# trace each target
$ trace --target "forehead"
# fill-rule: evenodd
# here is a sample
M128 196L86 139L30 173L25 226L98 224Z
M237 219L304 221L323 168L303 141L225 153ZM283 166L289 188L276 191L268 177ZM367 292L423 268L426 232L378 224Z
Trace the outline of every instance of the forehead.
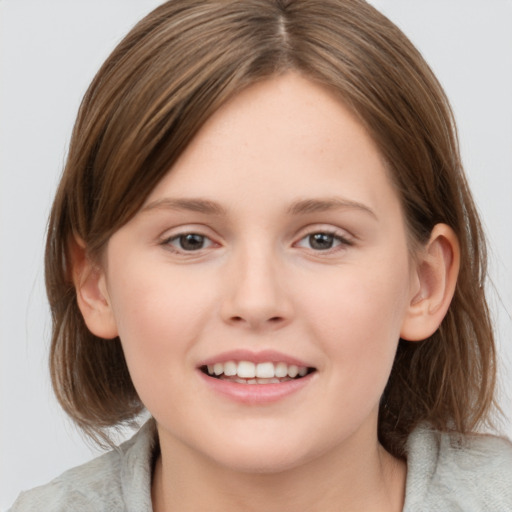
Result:
M177 161L149 196L146 205L170 195L190 198L203 197L223 203L235 202L246 205L269 204L271 198L283 204L318 196L340 196L350 201L370 204L376 207L382 202L398 200L388 177L383 159L364 127L345 105L330 90L295 73L288 73L250 86L222 106L204 125Z

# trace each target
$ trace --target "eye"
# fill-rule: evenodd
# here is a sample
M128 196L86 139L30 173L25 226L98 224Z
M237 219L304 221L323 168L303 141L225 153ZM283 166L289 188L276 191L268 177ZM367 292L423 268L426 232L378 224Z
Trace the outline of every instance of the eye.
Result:
M177 252L189 252L198 251L213 246L215 243L206 236L196 233L183 233L167 239L162 244L170 247Z
M316 251L327 251L342 245L351 245L351 242L342 236L333 232L315 232L317 233L312 233L302 238L296 245L300 247L304 247Z

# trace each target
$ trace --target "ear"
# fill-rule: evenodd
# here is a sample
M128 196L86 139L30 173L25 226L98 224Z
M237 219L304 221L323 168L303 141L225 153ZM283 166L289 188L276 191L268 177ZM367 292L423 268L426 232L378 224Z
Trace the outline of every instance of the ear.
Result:
M104 271L96 264L91 260L87 253L85 243L76 236L70 245L70 252L72 264L72 277L76 292L77 301L78 305L88 329L95 335L101 338L108 339L115 338L118 334L117 327L111 306L107 290Z
M408 309L402 325L400 337L409 341L418 341L426 339L437 330L447 312L455 291L460 262L460 248L457 236L447 224L437 224L433 229L429 241L417 257L415 272L416 283Z

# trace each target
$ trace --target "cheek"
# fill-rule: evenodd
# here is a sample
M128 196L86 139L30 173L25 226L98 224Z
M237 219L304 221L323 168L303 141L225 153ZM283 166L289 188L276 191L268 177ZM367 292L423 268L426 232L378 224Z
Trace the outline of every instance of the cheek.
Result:
M141 388L147 386L157 392L159 386L167 382L182 371L188 360L189 350L200 337L205 324L203 320L213 301L206 287L199 290L180 274L167 271L165 266L151 268L147 265L143 267L128 261L111 273L109 294L121 341L132 379L143 400L143 395L149 394Z
M302 305L304 318L311 318L308 327L312 336L322 344L325 352L329 354L329 365L337 377L345 377L362 385L370 381L380 381L380 385L384 387L389 376L400 334L403 319L407 310L409 281L405 271L389 272L372 271L367 265L360 268L345 268L325 282L324 293L318 285L307 294L300 295L309 299ZM334 370L343 365L343 373Z
M160 262L154 265L140 258L143 263L138 263L139 258L134 257L125 261L110 273L109 290L112 306L121 338L144 339L139 335L151 331L156 335L146 339L145 343L161 342L166 345L173 336L173 331L183 334L183 329L189 330L198 324L197 319L203 309L206 302L210 303L212 299L208 294L208 286L197 287L201 279L190 278L185 272ZM179 339L171 341L179 342Z

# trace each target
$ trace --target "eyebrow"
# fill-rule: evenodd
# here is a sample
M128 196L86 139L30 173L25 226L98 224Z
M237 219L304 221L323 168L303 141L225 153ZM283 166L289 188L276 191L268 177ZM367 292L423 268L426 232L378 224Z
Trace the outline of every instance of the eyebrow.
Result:
M291 204L287 211L287 214L296 215L328 211L338 209L354 209L362 211L369 214L377 220L377 216L374 211L364 204L359 202L337 197L329 197L331 198L315 199L311 199L299 200Z
M319 199L311 199L297 200L290 205L287 210L287 214L292 216L329 211L337 209L354 209L362 211L369 214L377 220L377 215L369 207L364 204L359 202L338 197L330 197ZM227 216L227 210L218 203L210 200L199 198L164 198L152 202L142 208L142 212L158 209L185 210L201 213L209 215L223 216Z
M164 198L150 203L142 208L142 212L158 209L186 210L211 215L215 215L219 216L226 215L226 210L219 204L213 201L199 198L186 199L184 198Z

